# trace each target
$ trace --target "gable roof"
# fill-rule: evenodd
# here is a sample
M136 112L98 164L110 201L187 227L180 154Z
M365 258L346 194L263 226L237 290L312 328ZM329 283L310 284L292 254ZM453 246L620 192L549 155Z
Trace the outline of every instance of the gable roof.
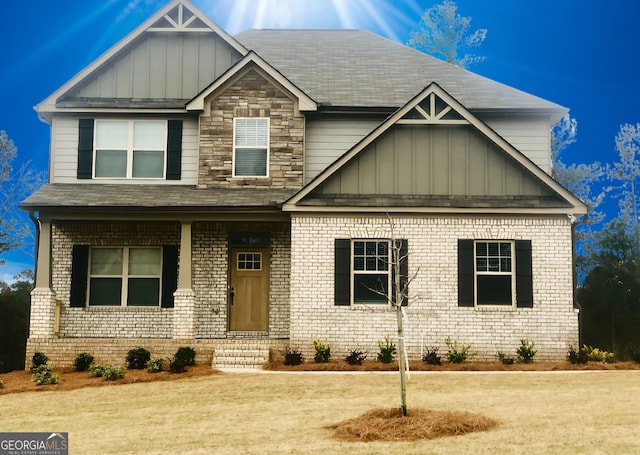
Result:
M297 102L298 109L304 111L313 111L317 110L317 103L263 59L252 50L239 61L220 77L190 101L186 106L187 110L203 110L206 98L229 82L240 76L247 69L251 67L257 68L260 72L279 84L295 98Z
M80 86L108 63L120 55L144 35L156 33L215 33L236 52L243 56L249 51L234 38L212 21L202 12L194 6L187 0L173 0L165 6L90 64L78 73L44 100L35 106L35 110L40 113L54 112L58 109L56 105L59 99ZM171 108L180 107L184 108L184 102L175 106L168 106Z
M367 195L370 203L355 200L358 193L342 196L340 201L335 200L325 205L347 207L355 211L365 211L375 207L391 211L418 211L469 210L477 212L490 213L506 209L521 208L531 212L551 212L574 214L584 214L587 210L586 206L576 197L558 183L493 130L475 116L453 97L437 84L432 83L417 95L327 168L283 205L284 211L312 211L318 209L317 204L308 203L337 173L344 169L370 146L380 139L382 135L397 125L468 125L478 132L505 154L522 170L543 188L542 197L534 202L528 201L521 195L505 196L502 206L494 200L484 200L480 197L457 194L439 195L425 195L418 197L414 194L408 194L410 201L404 196L398 205L397 195L375 193ZM436 200L429 196L448 196L448 201Z
M254 50L289 79L325 108L338 107L356 107L371 108L390 107L396 110L432 81L437 83L471 111L513 110L526 111L542 111L555 113L558 119L569 110L561 106L473 73L367 31L359 30L248 30L234 36L248 48Z

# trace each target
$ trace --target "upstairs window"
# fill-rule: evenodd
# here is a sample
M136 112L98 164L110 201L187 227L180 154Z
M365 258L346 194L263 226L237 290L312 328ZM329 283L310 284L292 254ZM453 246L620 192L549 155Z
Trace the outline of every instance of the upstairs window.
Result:
M95 141L94 178L123 178L160 179L165 178L166 148L167 140L167 122L152 120L95 120Z
M269 118L261 118L235 118L234 122L233 177L268 177L269 137Z

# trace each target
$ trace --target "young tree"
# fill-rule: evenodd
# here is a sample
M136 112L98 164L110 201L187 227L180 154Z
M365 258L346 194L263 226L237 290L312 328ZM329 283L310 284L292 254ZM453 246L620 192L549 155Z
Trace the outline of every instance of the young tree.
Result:
M18 210L17 205L34 191L43 185L45 181L44 174L31 169L28 162L20 166L17 170L13 168L12 164L17 155L17 149L12 140L9 139L5 131L0 131L0 255L15 248L23 248L27 254L33 255L33 247L34 235L31 222L26 214ZM5 263L0 258L0 264Z
M420 31L412 33L408 42L409 46L461 67L466 68L485 59L485 57L471 54L466 51L479 47L486 37L487 29L478 29L471 33L470 28L471 18L460 16L457 12L457 5L451 0L444 0L441 4L437 4L426 10L423 15L420 24Z

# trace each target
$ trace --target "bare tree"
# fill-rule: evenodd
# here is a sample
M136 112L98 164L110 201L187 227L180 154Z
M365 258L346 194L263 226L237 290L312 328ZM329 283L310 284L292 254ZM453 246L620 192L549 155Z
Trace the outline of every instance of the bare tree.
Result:
M486 37L487 29L480 29L470 32L471 18L460 16L457 12L457 5L452 0L444 0L441 4L437 4L426 10L423 15L420 24L420 31L412 33L408 42L409 46L461 67L465 68L485 60L485 56L479 56L468 53L466 51L479 47Z

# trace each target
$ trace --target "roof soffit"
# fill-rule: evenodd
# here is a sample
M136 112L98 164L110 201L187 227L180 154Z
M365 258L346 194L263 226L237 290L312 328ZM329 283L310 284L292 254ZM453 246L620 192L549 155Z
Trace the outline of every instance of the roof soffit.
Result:
M166 33L215 33L234 49L243 56L249 51L237 40L212 21L201 11L187 0L173 0L131 32L90 64L74 76L45 99L33 108L40 113L57 112L56 104L57 100L83 83L104 65L144 34L161 32Z
M578 214L586 214L586 207L584 203L558 183L528 158L509 143L486 124L480 120L436 83L431 83L420 93L389 117L366 137L336 160L284 204L283 209L287 211L295 211L297 204L328 180L354 158L393 126L397 124L465 124L470 125L507 154L516 162L543 184L569 203L573 208L572 212Z

